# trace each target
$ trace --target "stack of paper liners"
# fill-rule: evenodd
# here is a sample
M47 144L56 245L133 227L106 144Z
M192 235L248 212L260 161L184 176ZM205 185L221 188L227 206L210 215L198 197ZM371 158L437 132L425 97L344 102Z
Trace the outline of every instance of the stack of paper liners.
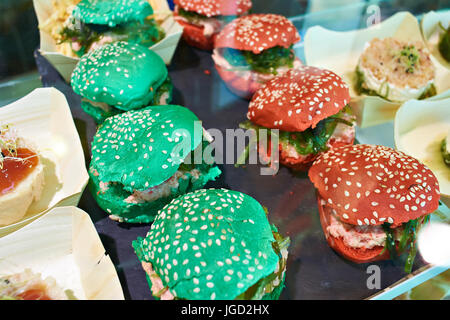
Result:
M387 122L393 120L401 103L393 102L377 96L359 95L355 89L356 76L355 71L360 56L364 50L366 43L376 37L381 38L392 37L402 41L423 42L421 31L417 19L411 14L407 12L400 12L379 24L371 26L365 29L345 32L338 32L325 29L319 26L310 28L305 36L305 51L306 63L309 65L328 69L343 77L350 87L351 105L357 116L358 125L363 128ZM432 61L436 68L435 83L438 95L432 98L444 98L450 96L450 72L431 55Z
M35 11L38 19L40 32L40 53L51 63L67 82L70 82L70 77L72 72L79 60L72 52L68 43L58 45L54 35L47 31L52 30L51 32L58 32L60 24L64 22L61 18L67 10L67 8L76 4L80 0L33 0ZM154 17L165 31L166 37L149 48L156 53L163 59L166 64L170 64L179 40L184 29L174 20L172 15L165 0L148 0L154 10Z
M43 192L39 201L33 203L21 220L11 225L0 227L0 237L16 230L57 206L76 206L89 179L85 164L84 154L81 144L67 101L62 93L53 88L44 88L35 90L28 95L17 101L0 109L0 118L2 123L9 124L17 130L18 134L35 145L39 152L44 168L45 181Z
M98 300L124 300L122 289L115 269L110 257L106 255L98 234L88 214L76 207L62 207L53 209L47 214L18 231L0 239L0 275L9 275L22 272L27 268L36 273L40 273L42 278L50 277L54 278L59 286L66 290L72 290L77 299Z

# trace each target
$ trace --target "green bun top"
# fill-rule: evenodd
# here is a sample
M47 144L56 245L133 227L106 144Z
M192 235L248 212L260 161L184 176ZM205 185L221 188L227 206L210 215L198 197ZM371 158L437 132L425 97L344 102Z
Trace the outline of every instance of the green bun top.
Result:
M114 106L119 109L126 111L145 106L152 100L157 88L164 82L168 75L168 72L163 60L155 53L149 49L143 46L120 41L102 46L82 57L73 71L71 79L71 86L76 93L92 101L105 103Z
M196 115L185 107L174 105L165 105L161 106L152 106L141 109L120 114L107 118L99 128L93 139L92 146L92 157L90 166L98 172L100 180L106 182L117 182L124 185L124 189L130 192L136 190L143 191L162 183L174 175L188 154L200 144L202 140L203 129Z
M162 281L176 298L193 300L200 299L234 299L260 280L271 274L276 270L279 258L271 246L275 240L264 209L254 198L240 192L223 189L201 189L177 198L160 210L145 239L138 239L132 243L140 261L150 262Z
M133 21L143 21L148 16L153 14L153 9L147 0L82 0L73 10L72 15L77 19L85 23L94 24L107 25L111 27L121 24Z

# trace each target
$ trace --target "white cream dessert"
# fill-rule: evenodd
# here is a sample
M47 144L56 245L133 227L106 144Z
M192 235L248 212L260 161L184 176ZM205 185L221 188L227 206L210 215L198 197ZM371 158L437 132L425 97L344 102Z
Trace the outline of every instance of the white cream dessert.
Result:
M33 149L29 144L21 138L8 126L2 126L0 132L0 147L1 151L0 160L0 208L2 208L0 214L0 226L8 225L16 222L23 218L31 204L40 199L44 185L44 167L39 158L38 152Z
M375 38L367 44L359 60L356 72L356 88L361 94L378 95L388 100L396 102L403 102L412 99L422 99L436 94L436 90L434 86L435 68L430 58L430 54L421 42L403 42L393 38L389 38L381 39Z

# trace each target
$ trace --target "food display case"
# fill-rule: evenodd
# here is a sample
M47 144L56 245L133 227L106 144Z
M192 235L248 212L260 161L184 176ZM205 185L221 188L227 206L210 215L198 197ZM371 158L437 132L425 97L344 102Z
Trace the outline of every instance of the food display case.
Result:
M305 172L295 172L281 165L276 175L261 175L261 165L218 164L222 173L216 180L208 183L205 187L235 190L251 196L267 208L268 220L278 228L279 233L290 238L289 252L286 269L285 286L279 299L288 300L317 299L322 300L397 299L427 298L411 291L423 286L440 288L441 295L432 298L448 298L448 292L442 288L448 285L448 266L435 264L419 251L410 274L404 271L405 257L389 260L357 264L344 259L328 245L320 222L316 189ZM325 1L254 1L253 12L276 13L288 17L300 34L301 40L292 47L303 64L326 68L339 74L340 54L334 46L339 44L345 49L344 41L328 41L327 36L348 34L350 43L362 42L354 47L364 47L358 31L377 30L379 37L385 32L395 34L394 27L400 29L404 19L411 19L418 33L413 36L422 39L421 25L431 28L433 16L424 19L431 11L444 17L449 7L445 1L429 1L420 5L413 1L344 1L331 5ZM71 214L86 220L84 212L88 214L94 225L108 258L114 264L120 285L109 268L110 286L116 290L121 286L123 291L99 297L139 300L153 299L145 274L131 243L139 237L145 237L151 227L150 223L139 224L113 221L98 205L86 184L86 170L78 170L69 174L81 181L73 194L82 191L71 203L50 206L47 211L24 223L25 227L7 235L0 233L0 243L13 239L15 233L32 230L46 219L57 219L57 212L63 213L62 219ZM216 69L210 51L198 50L180 39L171 58L166 60L169 75L173 84L172 103L189 108L202 122L203 129L217 129L224 133L229 129L237 129L246 118L249 101L234 94L227 87ZM42 101L58 100L54 106L67 104L83 151L85 168L89 168L92 153L91 146L98 125L81 107L81 98L72 89L67 72L68 65L58 60L56 66L47 45L45 52L39 47L33 52L37 70L0 83L0 121L4 120L2 115L12 112L12 106L29 101L28 105L36 103L37 107L26 112L38 114ZM399 147L396 113L402 104L379 104L381 99L374 101L359 101L355 143L383 145L394 148ZM440 80L438 96L429 100L436 105L450 97L450 69L436 59L439 66ZM431 221L450 224L450 211L442 199L436 213L431 215ZM449 109L443 108L442 118L449 120ZM442 256L450 252L448 245L442 245ZM226 149L222 158L227 159L227 152L240 152ZM8 254L2 246L0 259ZM78 146L69 149L76 155ZM78 206L57 208L65 205ZM83 227L75 223L74 228Z

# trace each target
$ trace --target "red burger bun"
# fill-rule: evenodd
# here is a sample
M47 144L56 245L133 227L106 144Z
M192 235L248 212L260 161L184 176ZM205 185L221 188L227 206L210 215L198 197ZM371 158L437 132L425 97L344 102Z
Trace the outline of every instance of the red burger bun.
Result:
M394 227L431 213L437 209L439 204L439 185L437 179L431 170L414 158L394 149L383 146L359 144L340 147L331 149L317 158L309 170L309 176L321 197L326 201L328 206L336 210L339 219L348 224L374 226L388 222Z
M174 0L174 4L178 6L187 11L194 12L207 17L221 16L229 16L240 15L244 14L251 9L252 5L252 0Z
M347 246L341 238L334 237L327 232L327 229L330 224L330 217L333 208L323 204L324 200L317 194L319 214L321 225L323 230L328 244L333 249L342 256L347 259L356 263L365 263L389 259L390 255L388 250L383 251L385 247L379 246L369 249L354 248Z
M337 75L331 71L314 67L305 67L307 66L296 69L291 69L285 74L268 81L263 87L254 94L248 108L247 118L254 123L267 128L278 129L291 132L301 132L311 127L313 128L322 120L337 113L346 106L350 99L350 95L348 85Z
M265 50L278 46L288 48L293 44L300 41L300 36L295 27L288 19L283 16L274 14L252 14L240 17L227 24L217 36L215 40L213 57L217 71L226 84L230 91L241 97L248 99L269 80L273 79L277 75L259 73L251 70L247 71L236 71L230 66L222 64L217 60L225 59L220 56L220 49L225 48L248 51L258 54ZM296 59L294 68L301 65L300 59ZM278 70L279 75L285 73L289 68L282 68L286 70Z
M277 46L288 48L293 44L301 40L300 36L295 27L286 17L274 14L252 14L240 17L227 24L218 35L215 42L215 48L231 48L241 50L251 51L256 54L260 53L264 50Z

